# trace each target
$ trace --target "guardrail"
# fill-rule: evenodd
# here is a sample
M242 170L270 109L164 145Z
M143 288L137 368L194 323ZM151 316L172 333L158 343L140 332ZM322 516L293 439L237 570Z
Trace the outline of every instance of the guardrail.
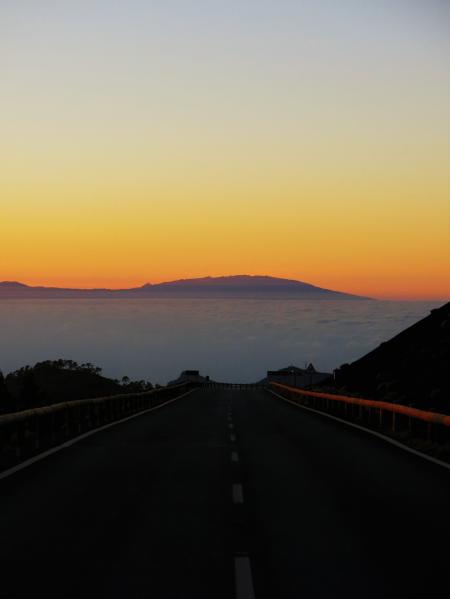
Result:
M64 402L8 414L0 415L0 471L23 461L43 451L93 429L160 405L185 393L198 385L191 383L158 388L149 392L116 395L112 396Z
M249 383L227 383L210 381L203 384L202 387L204 388L213 389L226 388L231 389L246 390L253 389L262 388L265 386L261 383L253 383L255 384Z
M271 381L268 385L285 398L310 408L337 416L345 420L356 422L365 426L380 430L395 437L424 439L429 444L439 444L443 454L450 456L450 415L427 411L407 406L387 402L326 393L316 392L295 388Z

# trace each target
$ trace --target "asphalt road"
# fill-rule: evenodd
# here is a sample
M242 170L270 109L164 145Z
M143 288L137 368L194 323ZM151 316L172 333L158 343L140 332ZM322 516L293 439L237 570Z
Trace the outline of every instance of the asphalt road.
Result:
M450 597L448 548L450 543L450 472L365 433L295 407L262 391L223 390L200 390L161 409L142 415L85 439L0 481L0 599L29 597L66 598L236 599L401 598Z

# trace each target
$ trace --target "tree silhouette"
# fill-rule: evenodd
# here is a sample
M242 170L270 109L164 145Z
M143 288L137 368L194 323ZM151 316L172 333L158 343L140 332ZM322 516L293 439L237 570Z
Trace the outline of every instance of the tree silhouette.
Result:
M38 386L35 379L34 373L31 371L26 371L21 378L20 396L19 394L20 403L23 407L28 408L37 406L41 403L43 399L43 395Z
M7 388L5 379L2 372L0 370L0 411L2 411L8 409L11 401L11 398Z
M58 402L107 396L126 393L140 393L154 388L151 383L143 380L133 381L126 375L120 380L107 378L101 375L102 369L88 362L80 364L72 360L61 359L47 360L36 363L33 367L28 365L8 374L6 381L2 375L0 381L0 412L18 411L44 405L51 405Z

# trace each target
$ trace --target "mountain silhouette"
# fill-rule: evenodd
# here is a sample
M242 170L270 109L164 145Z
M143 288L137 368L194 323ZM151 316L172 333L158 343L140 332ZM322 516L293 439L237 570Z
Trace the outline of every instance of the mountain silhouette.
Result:
M349 300L370 299L364 297L319 287L300 281L267 276L233 275L235 276L208 277L189 279L184 279L156 284L148 283L140 287L125 289L80 289L34 286L29 286L19 282L0 282L0 299L68 299L101 298L121 299L130 298L242 298L255 299L259 298L270 299L294 298L301 299L336 299Z
M428 410L450 413L450 381L448 375L448 365L450 361L450 302L438 308L433 309L429 315L382 344L364 356L350 364L345 364L335 370L334 379L331 383L341 394L356 393L363 397L410 405Z

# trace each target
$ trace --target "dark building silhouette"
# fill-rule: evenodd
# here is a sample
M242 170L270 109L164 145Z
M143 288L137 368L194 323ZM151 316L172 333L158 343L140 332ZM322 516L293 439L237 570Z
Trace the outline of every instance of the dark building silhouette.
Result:
M271 382L275 382L295 387L303 388L313 384L317 384L330 377L331 373L318 372L311 363L306 368L302 369L293 365L274 371L268 371L266 381Z
M198 370L184 370L179 376L178 378L174 380L169 382L168 385L173 385L180 384L188 382L203 383L209 381L209 376L201 376Z

